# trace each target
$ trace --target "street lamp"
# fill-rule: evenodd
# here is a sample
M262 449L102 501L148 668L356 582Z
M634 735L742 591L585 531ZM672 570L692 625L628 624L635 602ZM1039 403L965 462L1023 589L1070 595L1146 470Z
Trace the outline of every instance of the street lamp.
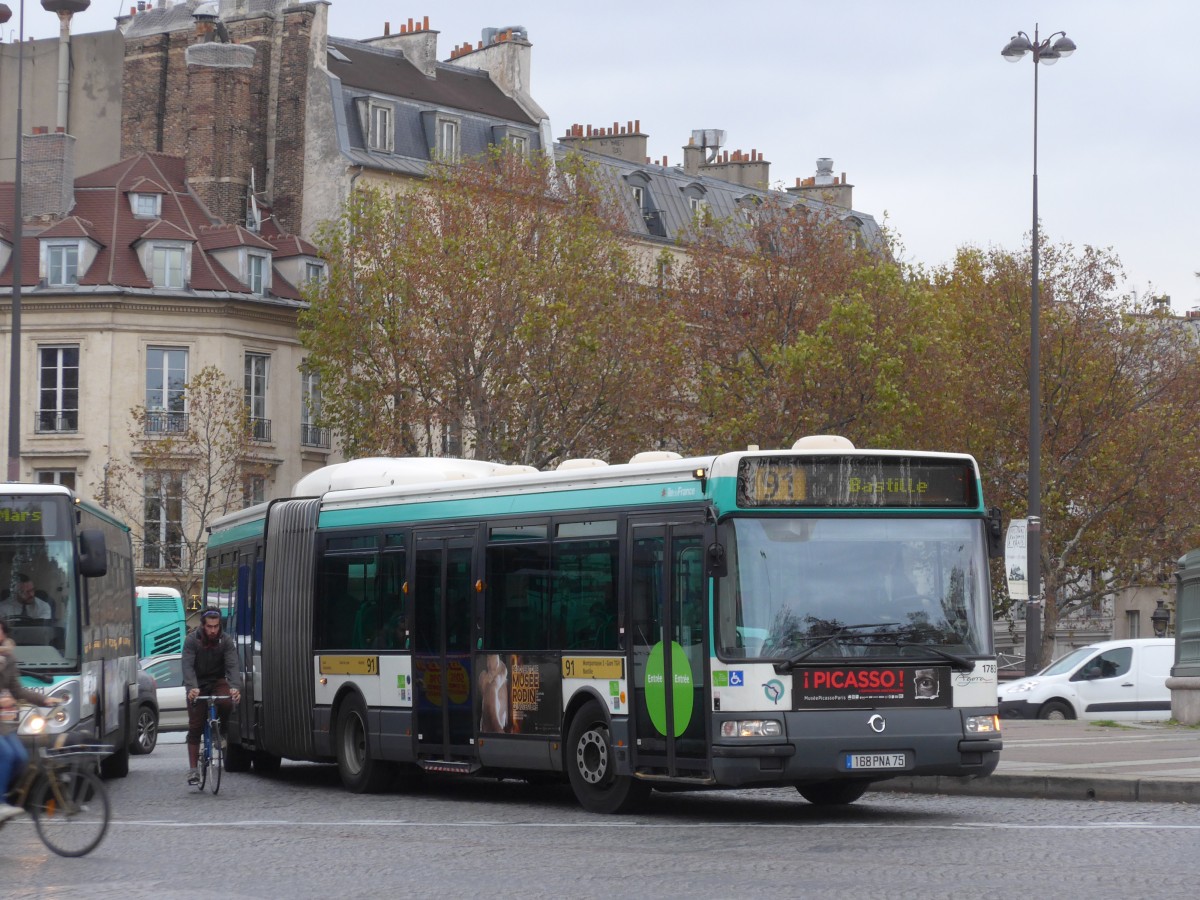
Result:
M1033 173L1032 186L1032 262L1030 319L1031 333L1029 380L1030 407L1029 420L1028 521L1027 543L1028 595L1026 609L1026 675L1035 674L1039 668L1041 636L1041 513L1040 462L1041 440L1040 414L1039 277L1037 142L1038 105L1038 63L1052 65L1060 59L1070 56L1077 46L1061 31L1041 40L1036 25L1033 40L1020 30L1002 50L1002 55L1008 62L1016 62L1031 53L1034 69Z
M1154 633L1156 637L1165 637L1167 633L1170 620L1170 612L1164 607L1164 601L1160 599L1156 601L1157 605L1150 617Z
M22 202L22 113L24 42L24 0L20 1L19 8L19 28L17 62L16 133L15 168L14 173L12 279L11 310L10 385L8 420L7 481L18 482L20 475L21 329L21 300L23 217Z

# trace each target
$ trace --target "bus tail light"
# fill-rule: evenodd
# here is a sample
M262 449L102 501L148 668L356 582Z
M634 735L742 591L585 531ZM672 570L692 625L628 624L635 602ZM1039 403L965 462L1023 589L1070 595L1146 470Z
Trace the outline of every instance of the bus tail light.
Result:
M965 720L965 729L968 734L977 734L1000 733L1000 720L998 715L984 715L982 716L968 716Z

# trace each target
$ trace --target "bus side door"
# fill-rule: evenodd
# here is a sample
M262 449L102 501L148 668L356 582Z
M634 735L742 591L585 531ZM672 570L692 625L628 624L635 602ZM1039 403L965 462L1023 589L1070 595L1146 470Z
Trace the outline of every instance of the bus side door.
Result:
M471 665L475 627L475 579L473 575L474 533L444 532L416 534L413 609L414 615L413 674L418 758L451 760L474 757L474 726Z
M705 527L701 521L687 524L663 524L630 520L626 592L630 669L633 674L633 735L635 768L676 777L704 778L709 772L708 697L707 582L705 574Z

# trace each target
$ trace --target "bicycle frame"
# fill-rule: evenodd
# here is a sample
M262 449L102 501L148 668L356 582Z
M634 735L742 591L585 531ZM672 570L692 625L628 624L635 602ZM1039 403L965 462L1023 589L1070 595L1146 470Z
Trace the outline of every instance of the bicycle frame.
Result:
M113 746L101 744L68 744L61 746L36 746L29 763L12 790L13 803L24 809L33 819L37 833L45 845L59 856L72 857L84 856L97 846L106 834L111 814L107 791L95 770L99 761L113 752Z
M207 706L204 729L201 738L199 755L197 764L200 776L199 791L203 792L207 784L215 796L219 790L224 764L224 750L221 735L220 719L216 701L223 700L232 700L232 695L198 695L192 702L206 702Z

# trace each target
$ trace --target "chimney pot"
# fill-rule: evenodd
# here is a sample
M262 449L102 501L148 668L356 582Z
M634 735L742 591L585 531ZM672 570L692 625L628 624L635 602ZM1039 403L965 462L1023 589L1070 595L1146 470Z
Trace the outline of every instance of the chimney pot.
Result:
M422 25L422 30L427 31L429 30L429 15L424 15Z

